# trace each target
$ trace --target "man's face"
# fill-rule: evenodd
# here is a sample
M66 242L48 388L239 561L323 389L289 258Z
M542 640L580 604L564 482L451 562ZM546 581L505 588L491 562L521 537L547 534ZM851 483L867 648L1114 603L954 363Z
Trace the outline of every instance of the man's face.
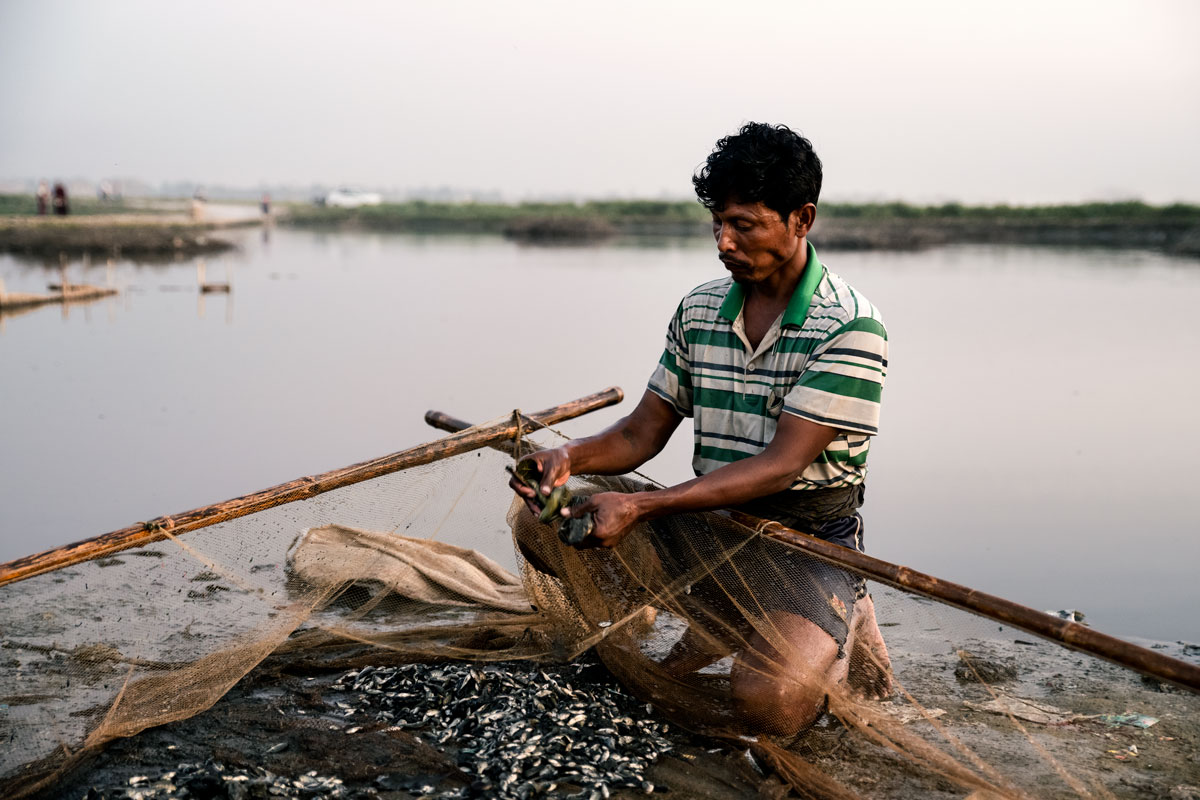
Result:
M769 277L798 257L804 262L808 253L800 250L804 240L799 230L798 213L794 212L787 222L781 220L779 213L760 202L746 203L730 200L721 210L712 210L712 224L720 258L735 280L741 283L757 283Z

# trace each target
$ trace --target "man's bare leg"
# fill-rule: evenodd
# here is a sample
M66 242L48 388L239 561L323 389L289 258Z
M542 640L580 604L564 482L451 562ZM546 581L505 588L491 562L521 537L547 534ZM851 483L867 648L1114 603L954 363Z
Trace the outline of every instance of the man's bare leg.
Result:
M878 625L872 598L868 594L855 603L851 626L846 647L849 654L847 682L853 692L864 699L880 699L890 696L893 690L890 658Z
M730 677L735 711L748 728L756 732L792 736L811 725L823 710L827 694L846 680L848 658L838 658L838 645L831 636L809 620L796 614L777 612L769 615L761 631L753 634L748 648L737 656Z

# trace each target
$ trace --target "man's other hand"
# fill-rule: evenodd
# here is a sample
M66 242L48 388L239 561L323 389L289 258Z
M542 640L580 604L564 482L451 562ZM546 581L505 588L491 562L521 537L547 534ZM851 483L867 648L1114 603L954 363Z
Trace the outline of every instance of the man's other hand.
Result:
M541 451L525 456L520 462L531 462L535 465L541 481L541 494L546 497L556 488L564 484L571 476L569 455L564 447L560 447ZM515 493L524 499L526 505L536 517L542 512L536 501L537 494L514 476L510 480L509 485Z
M593 514L594 526L591 537L596 546L614 548L642 518L637 502L638 495L619 492L604 492L589 497L579 505L571 506L563 510L563 516L577 517L589 512Z

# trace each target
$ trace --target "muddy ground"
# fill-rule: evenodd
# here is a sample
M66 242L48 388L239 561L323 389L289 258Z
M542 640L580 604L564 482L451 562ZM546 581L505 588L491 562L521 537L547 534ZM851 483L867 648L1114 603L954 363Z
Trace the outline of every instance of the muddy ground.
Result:
M302 796L376 797L397 800L461 791L472 797L494 796L490 790L471 786L476 777L459 768L462 755L453 742L437 745L421 730L401 730L359 706L352 711L339 705L355 705L355 697L334 685L341 674L299 675L267 665L241 682L212 709L182 722L158 727L117 742L37 794L37 798L91 797L124 798L132 786L147 785L184 764L220 764L226 773L267 770L290 781L314 772L319 780L336 775L345 787L334 793L313 792ZM787 789L741 750L674 729L670 735L673 750L659 757L647 774L651 794L719 800L758 796L786 797ZM572 796L581 787L562 780L549 796ZM613 798L646 797L646 790L613 789ZM530 664L513 664L511 670L536 669ZM215 792L202 796L227 797L225 793Z
M904 693L918 698L935 723L995 769L994 783L1008 783L1036 798L1078 797L1082 791L1121 798L1200 798L1200 697L1053 645L1016 638L1010 646L978 641L971 649L973 665L993 682L981 686L960 657L941 653L906 657L898 675L904 691L875 707L891 716L913 713ZM335 792L316 789L294 796L410 798L460 791L469 796L487 796L462 769L453 741L438 745L421 729L400 729L377 719L334 683L346 672L314 672L269 659L206 713L117 742L36 796L40 798L127 797L183 764L219 765L228 773L262 774L262 769L291 781L341 779ZM828 715L790 749L858 795L875 798L963 798L969 791L868 740ZM671 725L671 748L646 772L655 796L712 799L795 796L762 758L747 758L747 743L703 738ZM977 710L997 695L1028 698L1053 715L1040 723ZM933 722L918 716L904 728L934 743L946 741ZM549 795L566 797L580 790L569 782L559 784ZM645 796L641 790L618 789L613 797ZM1173 655L1196 656L1191 646L1178 644ZM610 680L600 667L593 680ZM1126 715L1124 722L1095 715ZM234 797L214 790L210 797Z
M1144 679L1130 671L945 606L872 585L900 690L890 700L870 706L885 719L909 715L901 730L946 752L974 754L994 784L1012 784L1030 797L1196 798L1200 796L1200 695ZM112 701L135 663L141 676L164 676L248 635L261 638L287 593L262 536L242 543L242 553L264 593L221 590L215 574L192 563L176 564L153 547L31 579L0 610L0 797L12 794L4 782L63 744L75 750ZM208 711L113 743L43 790L39 798L123 798L139 792L187 763L206 775L240 773L257 781L265 770L297 791L273 796L406 798L444 794L470 786L453 736L438 744L429 727L396 727L336 682L362 664L387 664L388 651L366 648L346 654L340 646L327 657L308 648L266 658ZM903 757L828 716L790 749L856 795L873 798L964 798L970 791L929 771L928 760ZM696 736L671 723L671 744L645 772L656 796L723 798L789 796L768 762L744 757L750 743ZM1028 699L1050 715L1038 723L980 709L997 696ZM1197 663L1200 647L1180 642L1144 643L1167 655ZM461 614L412 609L412 621L454 623ZM593 690L613 680L599 666L575 682ZM657 712L638 703L625 713L638 721L662 721ZM341 788L320 794L291 785L319 779ZM654 630L658 644L669 644L667 614L659 614ZM336 625L341 616L332 609L309 620ZM981 685L958 653L964 652L989 683ZM405 617L392 615L385 619L388 629L403 629ZM558 797L574 791L567 780L553 790ZM515 716L538 717L538 709L520 707ZM533 667L514 663L514 675ZM636 796L624 788L614 796Z

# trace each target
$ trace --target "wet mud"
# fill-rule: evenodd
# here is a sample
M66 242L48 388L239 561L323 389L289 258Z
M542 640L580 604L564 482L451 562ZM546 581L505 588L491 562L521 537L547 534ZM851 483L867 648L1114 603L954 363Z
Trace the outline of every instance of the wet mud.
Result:
M796 797L749 743L701 737L664 721L651 708L633 699L594 661L554 668L522 663L491 665L421 665L310 673L270 659L207 712L114 743L36 796L42 798L327 797L331 798L592 797ZM1044 643L1029 643L1002 648L980 643L972 651L970 671L961 656L938 654L909 659L899 678L904 691L875 706L895 718L909 717L905 728L936 744L951 737L990 766L992 784L1038 798L1076 798L1086 792L1123 798L1200 798L1200 724L1196 695ZM963 786L932 774L926 765L874 743L828 715L789 748L858 796L877 798L963 798ZM998 697L1023 697L1049 712L1042 722L980 709ZM484 671L496 677L491 707L467 702L484 691ZM616 780L623 759L639 760L638 780ZM1001 684L978 682L992 663L1000 665ZM551 692L569 716L558 720L559 709L536 692ZM561 737L556 746L530 737ZM919 711L903 693L922 698ZM579 708L567 707L576 692Z
M672 796L723 799L756 796L761 785L782 787L739 751L674 728L622 690L599 664L589 662L558 668L519 663L497 665L419 665L303 676L266 668L254 672L207 712L115 742L34 796L38 798L214 798L279 797L313 798L606 797ZM485 671L495 677L495 689L506 683L531 689L495 695L487 707L469 702L486 683ZM400 709L422 717L449 717L428 722L397 720ZM387 695L409 695L417 685L428 688L427 700ZM536 729L545 741L529 741ZM436 713L440 707L451 707L448 716ZM412 680L394 680L405 671ZM519 779L507 780L521 766Z

